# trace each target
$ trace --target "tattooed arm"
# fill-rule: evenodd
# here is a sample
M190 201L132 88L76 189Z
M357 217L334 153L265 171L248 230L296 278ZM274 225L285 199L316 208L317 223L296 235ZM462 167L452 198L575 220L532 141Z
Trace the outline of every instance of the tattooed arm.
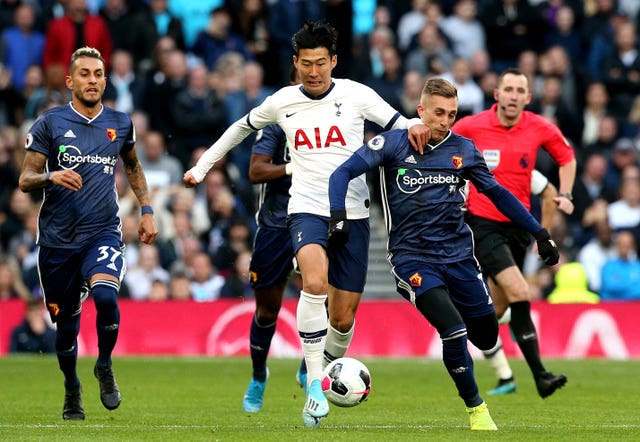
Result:
M141 165L138 159L136 151L133 148L129 150L121 152L121 157L123 161L124 169L131 187L138 200L141 207L146 206L151 207L151 199L149 193L145 175ZM158 230L154 220L152 211L141 214L138 230L140 240L150 245L155 239L158 233Z
M48 157L38 152L27 150L19 180L19 188L24 192L29 192L47 187L51 185L58 185L73 191L78 191L82 186L82 177L76 172L72 170L61 170L53 172L45 172L45 164Z

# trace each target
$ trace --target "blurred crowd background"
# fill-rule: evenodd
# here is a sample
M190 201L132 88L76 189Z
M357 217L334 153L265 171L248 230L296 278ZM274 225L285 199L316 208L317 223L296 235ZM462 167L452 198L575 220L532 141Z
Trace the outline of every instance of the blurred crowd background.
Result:
M128 268L120 296L138 300L252 298L248 272L259 189L248 181L248 164L254 139L252 135L213 168L197 189L184 189L181 176L228 126L288 81L292 52L290 40L306 19L330 21L339 31L338 63L333 77L346 77L368 84L405 116L414 118L423 82L430 75L441 75L458 85L461 117L491 107L498 73L515 65L529 76L533 100L528 108L558 125L575 149L579 169L573 193L576 210L570 217L557 213L552 235L563 251L560 265L550 268L541 266L532 250L524 269L535 299L545 299L557 288L594 292L602 299L640 299L640 262L637 257L640 234L640 50L640 2L636 0L352 0L64 0L0 0L0 299L41 297L37 275L35 239L41 194L25 194L17 188L27 130L42 111L71 101L64 81L70 54L84 44L99 49L107 62L108 80L104 103L131 115L137 134L137 150L149 183L160 234L156 245L141 244L137 238L139 207L120 169L116 177ZM546 153L541 152L536 167L557 185L557 169ZM286 296L295 297L299 291L299 278L293 274ZM368 126L367 138L382 129ZM376 203L376 184L372 178L372 194Z

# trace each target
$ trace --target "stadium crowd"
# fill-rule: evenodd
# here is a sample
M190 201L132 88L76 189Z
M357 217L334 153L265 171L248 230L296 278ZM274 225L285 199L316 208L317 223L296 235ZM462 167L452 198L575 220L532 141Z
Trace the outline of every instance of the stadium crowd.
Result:
M459 90L460 116L474 114L492 106L497 75L505 68L516 66L528 75L534 98L528 108L558 125L573 146L578 160L578 174L573 191L574 214L557 214L551 235L561 248L561 263L553 268L543 267L532 251L524 268L536 299L546 299L556 287L555 274L566 263L581 263L586 279L584 291L603 299L640 299L640 38L640 4L635 0L454 0L357 1L215 0L192 2L185 0L1 0L0 9L0 299L40 297L34 246L40 202L36 195L20 192L17 183L23 160L26 132L42 111L71 101L65 80L70 53L84 44L99 49L109 66L105 104L131 115L137 134L137 149L152 195L160 235L153 246L138 241L137 226L140 210L121 169L117 174L117 185L128 269L120 295L138 300L245 298L252 297L248 271L259 191L249 180L248 167L254 136L248 137L207 175L204 184L192 190L183 187L182 175L230 124L288 81L292 52L290 38L306 19L328 19L339 31L338 63L333 75L367 83L406 117L417 117L416 108L425 79L435 74L451 80ZM536 167L553 182L558 175L551 157L541 154ZM293 277L286 296L297 297L299 278ZM369 126L368 138L381 129Z

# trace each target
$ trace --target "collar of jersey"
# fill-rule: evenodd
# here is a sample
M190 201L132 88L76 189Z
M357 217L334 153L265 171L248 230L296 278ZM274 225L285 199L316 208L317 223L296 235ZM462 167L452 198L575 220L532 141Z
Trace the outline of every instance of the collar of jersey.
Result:
M333 80L330 86L326 92L318 96L313 96L308 93L304 88L301 84L299 88L304 95L310 99L315 100L320 100L327 96L332 90L335 86L335 82L334 84Z
M444 137L442 141L435 145L430 145L432 144L427 143L427 147L429 147L429 151L433 151L434 150L438 147L440 146L447 141L450 136L451 136L452 132L453 131L449 130L448 134Z

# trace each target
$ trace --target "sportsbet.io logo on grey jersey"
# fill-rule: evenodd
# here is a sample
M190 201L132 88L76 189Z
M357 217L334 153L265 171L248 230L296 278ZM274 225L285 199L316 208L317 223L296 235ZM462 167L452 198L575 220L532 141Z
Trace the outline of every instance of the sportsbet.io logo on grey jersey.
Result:
M457 187L460 183L460 177L453 175L444 175L439 173L423 175L421 170L400 168L397 173L396 181L400 191L407 194L412 194L420 190L423 186L440 185L453 186Z
M111 156L89 155L83 155L79 147L71 145L59 145L57 158L60 167L64 169L72 170L82 164L96 164L103 165L103 173L113 175L115 167L117 163L117 156Z

